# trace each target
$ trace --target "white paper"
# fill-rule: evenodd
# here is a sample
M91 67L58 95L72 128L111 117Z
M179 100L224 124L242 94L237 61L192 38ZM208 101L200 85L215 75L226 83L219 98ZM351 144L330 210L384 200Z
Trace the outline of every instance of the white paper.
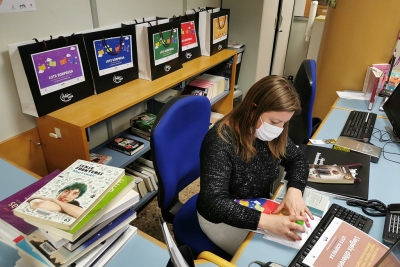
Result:
M0 0L0 13L4 13L23 12L32 11L36 10L36 5L34 0Z
M361 100L365 100L365 94L364 94L361 92L350 92L336 91L338 95L340 98L349 99Z

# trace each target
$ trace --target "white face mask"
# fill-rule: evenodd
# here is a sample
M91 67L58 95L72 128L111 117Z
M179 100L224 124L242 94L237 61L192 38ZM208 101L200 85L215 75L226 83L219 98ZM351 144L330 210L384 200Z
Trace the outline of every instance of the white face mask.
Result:
M283 129L284 128L277 127L262 121L261 116L260 119L262 123L260 127L256 129L256 137L261 140L264 141L270 141L276 138L282 133Z

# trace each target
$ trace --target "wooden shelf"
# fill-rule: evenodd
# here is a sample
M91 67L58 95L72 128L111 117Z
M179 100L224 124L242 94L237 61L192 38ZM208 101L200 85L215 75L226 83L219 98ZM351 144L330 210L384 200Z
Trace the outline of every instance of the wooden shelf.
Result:
M63 108L36 119L37 126L39 133L48 170L50 172L56 169L63 170L78 159L89 160L89 151L86 133L87 128L111 117L135 105L151 98L157 94L200 74L234 57L234 61L232 65L232 73L230 81L230 90L226 91L222 94L211 100L212 108L215 112L226 114L232 110L236 68L237 51L225 49L210 57L202 56L183 64L183 68L153 81L138 79L112 89L98 95L94 95ZM137 153L140 153L131 157L105 147L107 141L92 149L91 152L110 155L114 158L109 164L113 166L124 167L142 154L150 149L149 141L145 140L145 148ZM48 135L54 132L56 128L60 129L62 138L53 138ZM131 135L127 129L124 134Z
M90 153L104 154L112 157L112 160L106 165L123 168L132 162L145 153L150 150L150 142L147 140L137 136L133 134L130 129L130 128L116 135L112 139L118 136L123 136L130 137L136 140L140 141L144 143L144 147L132 156L126 155L122 153L107 147L107 144L111 141L108 140L90 150Z

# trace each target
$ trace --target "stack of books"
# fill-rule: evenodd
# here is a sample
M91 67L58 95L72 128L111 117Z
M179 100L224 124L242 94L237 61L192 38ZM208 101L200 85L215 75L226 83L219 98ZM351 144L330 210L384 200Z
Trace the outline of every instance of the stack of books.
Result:
M136 183L135 177L126 175L124 169L82 160L77 160L62 172L56 171L46 176L4 200L0 202L1 213L0 218L0 240L17 249L21 259L17 262L16 266L34 267L103 266L136 234L137 229L129 223L136 218L136 213L131 207L139 201L139 194L133 190Z
M156 115L148 112L143 112L139 114L130 119L131 130L133 134L134 134L147 140L150 140L151 129L152 129L154 122L156 118Z
M146 158L144 154L143 156L138 158L133 162L126 167L125 168L126 174L129 175L135 176L136 183L137 185L137 189L140 195L140 197L144 197L147 193L153 191L158 190L158 179L154 167L153 163L150 158Z
M224 77L208 74L203 74L195 78L195 80L191 81L182 92L182 95L198 95L205 96L211 100L213 98L223 93L224 90L229 90L229 79Z

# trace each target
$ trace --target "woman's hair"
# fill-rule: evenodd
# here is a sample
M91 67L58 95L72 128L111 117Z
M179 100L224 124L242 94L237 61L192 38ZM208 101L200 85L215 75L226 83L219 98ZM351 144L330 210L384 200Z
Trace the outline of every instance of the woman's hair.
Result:
M241 156L244 160L249 161L256 151L253 145L256 129L257 122L262 114L269 111L282 112L293 112L298 115L301 111L300 100L296 90L290 82L282 76L272 75L263 78L254 84L248 91L242 102L223 118L217 129L220 136L226 141L223 133L224 125L227 125L233 132L233 139L235 146L235 152ZM284 125L282 134L274 140L267 142L272 153L274 160L285 156L289 122Z
M76 198L78 198L84 194L86 192L87 188L86 184L84 183L74 182L76 183L71 184L66 186L60 190L59 190L57 194L59 195L62 191L67 190L73 190L78 189L80 192L79 196Z

